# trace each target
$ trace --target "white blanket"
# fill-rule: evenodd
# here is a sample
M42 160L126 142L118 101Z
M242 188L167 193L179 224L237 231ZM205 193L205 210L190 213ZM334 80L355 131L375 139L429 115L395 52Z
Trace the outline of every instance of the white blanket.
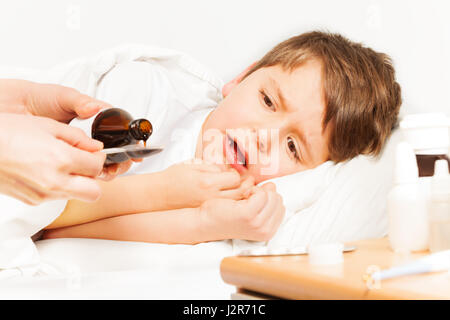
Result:
M317 168L273 180L283 197L287 209L286 216L279 230L269 245L287 245L292 246L307 245L313 242L347 241L382 236L386 233L385 200L391 185L392 173L392 149L398 138L394 137L385 150L383 156L378 159L358 157L346 163L337 165L327 162ZM157 83L159 89L151 93L158 102L176 101L186 106L186 113L213 107L220 101L222 82L196 61L185 54L171 50L154 47L135 45L127 45L102 52L94 57L81 59L45 71L3 70L2 77L20 77L40 82L57 83L73 87L87 94L98 97L98 90L103 78L112 70L126 63L137 61L158 66L159 73L152 76L152 83ZM36 248L30 239L33 233L49 224L61 211L61 202L49 204L38 209L20 205L21 210L13 210L16 202L7 209L3 206L2 219L0 226L1 243L0 252L0 269L17 268L28 270L30 274L36 274L37 270L48 273L48 270L63 270L64 268L43 269ZM263 243L235 240L193 246L180 246L178 250L167 250L168 255L177 256L189 248L199 248L196 258L200 261L202 256L215 252L214 246L227 246L230 250L220 250L225 255L252 246L268 245ZM61 242L56 240L49 240L45 242L46 265L61 265L65 259L58 260L58 252L54 252L54 256L50 255L52 241ZM105 254L105 264L101 267L108 271L117 256L113 249ZM158 247L157 253L160 257L165 255L161 247L174 248L168 245L143 244L147 248ZM158 97L165 89L172 90L172 99ZM136 248L137 253L142 245L124 241L123 246ZM140 95L135 92L127 98L138 104ZM172 158L168 157L167 162L182 161L176 153L172 153ZM80 252L80 264L89 260L88 256ZM106 87L108 92L120 91L122 88ZM11 226L16 226L13 234L4 230L11 230ZM108 97L104 95L100 96L108 102ZM99 242L92 239L93 246ZM142 90L142 96L149 93Z
M123 91L123 88L107 87L101 95L97 91L105 75L111 70L120 65L136 61L144 61L155 67L156 72L151 74L153 87L152 104L166 106L164 112L156 114L151 120L156 128L156 136L167 136L173 126L163 122L163 115L172 112L182 103L184 115L216 105L221 98L221 92L222 82L194 60L187 55L173 50L155 47L136 45L126 45L104 51L93 57L83 58L46 70L16 70L5 67L0 69L0 75L4 78L20 78L45 83L56 83L75 88L84 93L96 97ZM27 274L40 274L58 270L58 268L48 268L47 264L42 264L35 246L29 237L53 221L63 211L65 201L56 201L37 207L30 207L10 198L0 195L0 203L3 211L0 217L0 270L15 269L19 272L0 272L0 279L2 275ZM139 87L139 78L136 83L129 87L141 89L140 94L129 93L125 98L137 109L146 108L142 104L142 97L147 96L149 92L143 86ZM109 97L104 97L106 101L110 101ZM173 87L172 83L178 84Z

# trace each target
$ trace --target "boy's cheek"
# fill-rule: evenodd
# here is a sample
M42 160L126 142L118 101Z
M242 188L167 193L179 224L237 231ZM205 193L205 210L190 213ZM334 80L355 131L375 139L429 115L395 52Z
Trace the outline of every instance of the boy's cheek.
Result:
M264 181L282 176L283 174L278 166L272 164L269 166L265 165L263 166L255 165L245 174L253 176L255 181L255 185L257 185Z

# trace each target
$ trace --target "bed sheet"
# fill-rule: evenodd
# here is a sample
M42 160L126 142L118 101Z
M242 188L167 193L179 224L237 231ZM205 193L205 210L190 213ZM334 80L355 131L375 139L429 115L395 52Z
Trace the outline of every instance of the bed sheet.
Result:
M232 254L232 247L229 241L212 242L195 245L173 245L90 239L52 239L39 241L36 243L42 262L58 268L59 274L36 277L16 277L3 280L0 289L0 299L229 299L235 288L225 283L221 278L219 269L221 258Z

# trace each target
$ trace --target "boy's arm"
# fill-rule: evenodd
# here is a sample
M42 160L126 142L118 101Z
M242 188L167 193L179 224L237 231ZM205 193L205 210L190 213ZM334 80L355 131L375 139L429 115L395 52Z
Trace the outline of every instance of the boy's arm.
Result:
M49 230L44 235L44 239L68 237L95 238L128 241L152 242L172 244L178 243L185 244L194 244L202 242L229 239L241 239L261 241L267 241L272 237L280 224L284 215L284 208L281 197L276 191L274 185L268 183L262 187L255 187L253 194L246 200L216 199L210 199L198 208L186 208L174 210L135 214L115 217L75 226Z
M159 172L117 178L112 181L100 183L102 190L102 195L96 203L87 203L75 200L69 201L63 213L45 229L50 229L85 223L101 219L134 213L148 212L198 207L206 200L214 198L243 199L249 193L254 184L254 177L248 177L242 180L239 174L233 169L220 169L217 165L205 164L191 164L179 163Z
M93 238L128 241L153 242L172 244L176 243L191 244L213 240L217 237L208 233L208 228L204 228L201 219L199 208L185 208L180 209L147 213L135 214L110 218L79 225L62 228L47 230L44 235L43 239L58 238L64 237L67 238Z
M61 215L45 229L51 229L80 224L101 219L134 213L163 210L167 210L167 204L164 197L165 191L161 171L156 173L136 175L120 177L108 182L98 181L102 189L102 194L99 200L94 203L89 203L76 200L69 200Z

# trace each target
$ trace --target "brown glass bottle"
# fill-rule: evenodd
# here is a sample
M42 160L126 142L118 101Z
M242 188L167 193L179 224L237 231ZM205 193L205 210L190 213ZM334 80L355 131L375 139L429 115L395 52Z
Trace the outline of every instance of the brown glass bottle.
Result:
M152 125L147 119L138 119L134 120L128 112L119 108L110 108L99 113L93 121L91 134L93 138L104 143L104 148L115 148L138 143L141 139L145 143L152 133L153 130Z
M435 161L440 160L446 160L448 164L448 165L450 171L450 159L447 155L443 153L444 154L416 154L416 158L418 166L419 172L419 177L430 177L434 175L434 173Z

